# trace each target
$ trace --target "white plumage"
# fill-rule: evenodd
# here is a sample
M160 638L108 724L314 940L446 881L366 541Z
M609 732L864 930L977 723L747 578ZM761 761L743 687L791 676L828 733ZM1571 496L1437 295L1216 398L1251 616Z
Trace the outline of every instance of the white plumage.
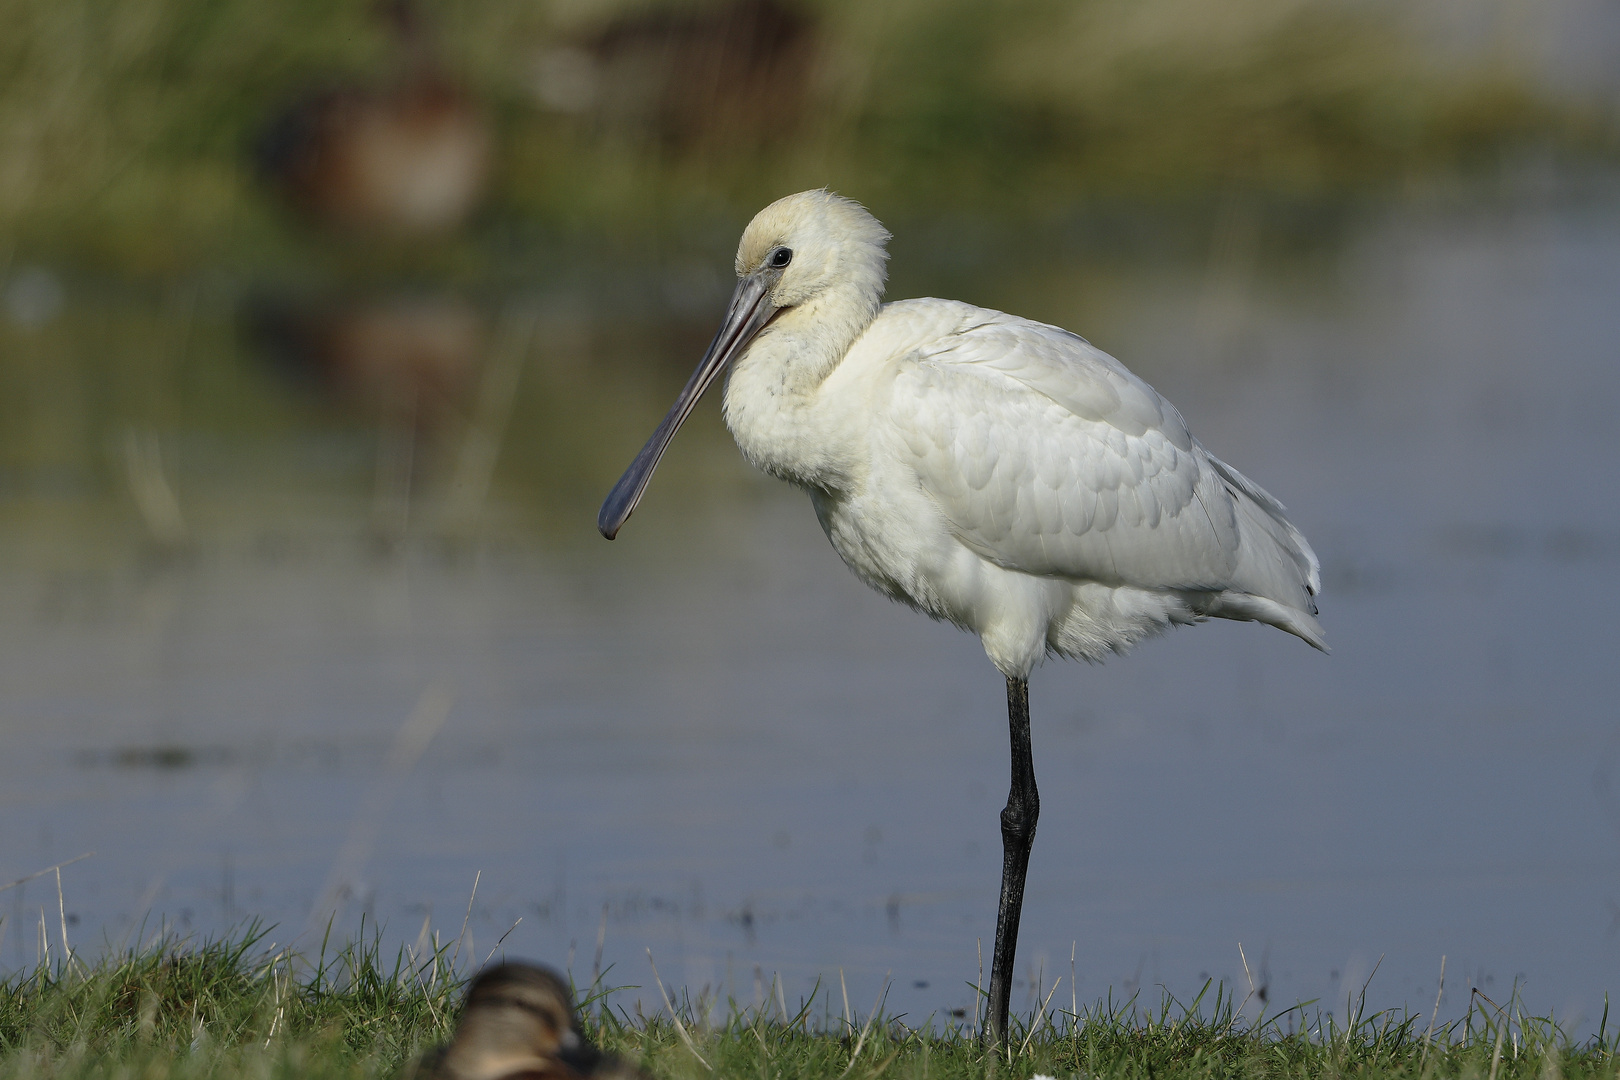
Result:
M979 634L988 656L1008 679L1014 779L1002 823L1006 858L990 993L990 1030L1004 1036L1024 875L1039 808L1030 749L1026 677L1047 653L1098 661L1168 627L1214 617L1270 623L1326 651L1313 600L1320 584L1318 560L1277 499L1201 447L1175 408L1118 361L1063 329L954 301L927 298L882 304L888 233L863 207L825 191L788 196L761 211L744 231L736 262L739 283L722 327L675 405L603 505L598 527L611 540L636 506L664 449L708 385L729 366L724 417L740 448L756 467L806 490L834 549L860 578L888 596Z
M813 262L858 272L817 291L814 312L795 304L779 312L737 359L726 387L725 417L740 446L757 467L808 489L821 524L841 557L867 583L901 602L980 634L990 659L1008 676L1025 676L1046 652L1096 661L1162 629L1210 616L1268 622L1323 647L1312 596L1320 586L1316 557L1276 500L1200 446L1175 408L1116 360L1063 329L940 298L881 304L884 233L868 227L834 243L857 249ZM793 250L789 274L830 229L816 218L869 217L859 206L814 191L773 204L748 228L742 247Z

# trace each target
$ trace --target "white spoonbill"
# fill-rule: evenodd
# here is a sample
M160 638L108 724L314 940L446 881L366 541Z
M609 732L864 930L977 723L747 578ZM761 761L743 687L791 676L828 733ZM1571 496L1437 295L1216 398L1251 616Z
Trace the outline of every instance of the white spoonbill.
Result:
M609 495L599 513L599 530L612 540L635 508L672 437L717 375L731 364L724 400L724 420L750 463L806 491L832 546L860 579L891 598L975 633L1007 684L1012 759L1010 795L1000 818L1005 858L987 1015L992 1041L1004 1040L1024 882L1039 809L1031 755L1027 677L1047 654L1098 661L1160 631L1212 617L1269 623L1326 652L1312 597L1319 591L1319 561L1276 499L1200 445L1174 407L1119 362L1068 331L969 304L930 298L883 303L888 233L863 206L819 189L788 196L763 209L743 232L735 264L739 281L721 328L668 414Z

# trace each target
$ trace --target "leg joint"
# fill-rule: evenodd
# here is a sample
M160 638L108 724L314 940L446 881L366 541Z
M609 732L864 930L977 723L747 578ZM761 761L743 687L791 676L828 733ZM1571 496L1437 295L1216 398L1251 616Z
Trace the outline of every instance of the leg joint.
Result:
M1004 837L1028 841L1034 835L1039 815L1039 798L1029 798L1024 800L1010 801L1000 814L1001 829Z

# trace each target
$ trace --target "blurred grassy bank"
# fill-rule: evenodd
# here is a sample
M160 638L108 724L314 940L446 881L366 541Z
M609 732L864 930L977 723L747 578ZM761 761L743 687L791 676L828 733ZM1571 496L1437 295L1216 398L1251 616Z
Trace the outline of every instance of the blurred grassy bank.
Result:
M1205 282L1203 308L1224 305L1256 276L1289 276L1354 229L1362 207L1418 187L1486 189L1527 162L1613 165L1620 129L1601 101L1548 91L1509 4L1485 14L1465 45L1421 23L1418 10L1372 0L1019 0L489 0L476 4L407 0L131 0L0 0L0 426L0 496L11 498L10 523L54 521L45 504L112 496L128 528L166 552L187 551L268 491L342 499L390 543L433 521L457 536L502 505L500 487L588 539L591 508L680 386L724 302L737 230L761 204L784 193L824 184L866 201L896 232L893 295L952 295L1109 336L1165 270ZM343 153L296 138L364 129L366 108L405 113L393 133L459 108L486 151L471 198L436 230L381 226L347 191L311 196L298 169ZM742 475L716 425L683 435L690 463L705 443ZM449 151L432 141L399 175L434 178ZM688 474L672 459L659 483L678 491ZM693 467L705 490L726 470Z
M504 0L423 6L437 61L489 110L495 139L493 187L469 230L430 245L323 236L294 220L254 176L250 151L276 109L308 87L338 80L386 79L401 66L400 49L369 2L220 0L0 0L0 260L42 261L127 278L184 276L206 266L235 272L349 276L367 267L436 279L482 279L517 245L560 233L630 237L708 229L785 192L827 183L892 215L971 211L1022 220L1062 215L1097 198L1173 201L1233 187L1309 200L1396 188L1417 179L1488 174L1527 152L1610 156L1616 144L1613 115L1592 102L1549 95L1505 26L1485 35L1501 43L1461 50L1440 47L1394 5L1302 0L893 1L817 0L776 5L770 34L739 35L722 4Z

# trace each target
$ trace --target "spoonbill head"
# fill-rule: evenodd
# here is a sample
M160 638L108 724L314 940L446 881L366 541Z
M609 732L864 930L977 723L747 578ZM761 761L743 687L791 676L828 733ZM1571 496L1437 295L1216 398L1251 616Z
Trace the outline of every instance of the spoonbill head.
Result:
M865 208L825 190L787 196L762 210L744 231L735 264L739 281L719 331L676 402L602 506L598 528L611 540L631 515L675 432L716 377L730 367L724 402L725 422L751 464L806 491L835 550L860 579L895 600L975 633L1007 681L1013 776L1003 815L1004 863L988 1017L991 1039L1004 1039L1022 893L1039 807L1030 747L1027 677L1047 654L1098 661L1166 629L1215 617L1269 623L1326 652L1314 598L1320 587L1319 561L1276 499L1200 445L1174 407L1121 363L1066 330L963 303L929 298L882 304L889 234Z
M597 522L602 535L611 541L634 511L671 439L713 381L752 345L769 323L772 338L791 338L807 347L773 355L781 385L810 386L836 365L844 350L878 314L886 275L888 233L868 211L852 201L818 189L781 199L762 210L744 231L735 263L738 282L721 327L673 406L603 504Z

